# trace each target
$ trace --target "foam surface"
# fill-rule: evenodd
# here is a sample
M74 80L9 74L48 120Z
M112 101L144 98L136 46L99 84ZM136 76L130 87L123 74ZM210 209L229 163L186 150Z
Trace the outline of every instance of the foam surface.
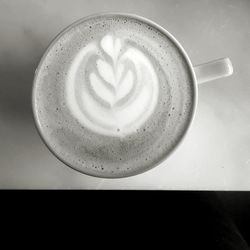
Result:
M63 161L78 170L88 174L106 177L119 177L132 175L148 169L155 165L165 157L176 145L186 131L194 107L193 98L194 89L191 76L184 57L172 41L156 28L141 20L121 15L104 15L79 22L71 27L58 37L48 51L46 56L39 68L34 87L34 107L40 130L47 143Z

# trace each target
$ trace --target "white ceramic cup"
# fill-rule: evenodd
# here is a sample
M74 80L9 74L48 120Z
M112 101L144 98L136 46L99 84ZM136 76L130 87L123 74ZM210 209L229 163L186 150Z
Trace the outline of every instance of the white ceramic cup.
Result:
M45 52L36 70L34 78L32 96L32 104L34 116L35 123L38 131L40 135L44 142L53 154L59 159L63 162L70 167L83 173L85 171L81 171L73 166L66 162L61 155L56 154L44 137L43 135L35 108L36 83L36 79L41 66L51 47L55 44L62 34L65 34L71 27L83 22L89 18L101 15L124 15L129 18L133 18L148 24L151 26L155 27L159 30L172 41L181 52L183 56L192 75L192 83L190 83L194 85L193 92L193 100L194 106L190 121L181 139L175 147L165 156L163 161L165 161L171 153L175 151L178 146L183 140L191 124L195 114L198 95L198 91L197 84L203 83L224 77L229 76L233 73L233 67L231 62L229 58L223 58L215 60L199 65L193 66L185 50L172 34L157 24L152 21L140 16L134 14L120 13L100 13L86 17L72 24L57 35ZM119 177L127 177L133 174L127 174ZM140 173L147 171L149 168L145 169L142 169ZM163 162L161 160L158 164L151 167L152 168ZM97 174L96 177L102 177Z

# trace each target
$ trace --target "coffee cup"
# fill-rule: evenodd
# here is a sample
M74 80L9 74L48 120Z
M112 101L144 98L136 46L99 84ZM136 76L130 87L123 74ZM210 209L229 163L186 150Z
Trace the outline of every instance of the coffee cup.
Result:
M167 160L168 156L181 144L194 118L198 95L198 84L210 81L231 75L233 71L232 63L229 58L222 58L198 65L193 66L189 57L180 43L168 31L152 21L134 14L114 13L103 13L93 15L82 19L72 24L61 32L51 43L45 52L35 72L32 95L32 105L36 127L42 139L53 154L60 160L70 167L82 173L103 178L117 178L126 177L142 173Z

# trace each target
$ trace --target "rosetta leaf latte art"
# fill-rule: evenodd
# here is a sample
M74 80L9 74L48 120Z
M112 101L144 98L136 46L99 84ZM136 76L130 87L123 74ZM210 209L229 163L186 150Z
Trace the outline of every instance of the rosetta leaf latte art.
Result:
M149 119L157 105L159 86L157 74L153 64L144 49L131 43L129 39L124 39L114 34L107 34L99 40L92 41L81 49L78 54L74 59L69 70L67 81L67 102L70 110L76 119L85 127L99 134L122 137L135 132Z
M112 107L113 106L130 93L133 87L135 78L133 71L128 69L126 70L122 60L122 56L121 52L122 46L120 38L114 38L109 35L107 35L101 39L100 45L105 55L103 58L98 58L96 61L96 65L98 74L92 72L89 76L90 83L92 88L97 96L101 99L107 103ZM107 87L105 83L107 83L111 86L114 91Z

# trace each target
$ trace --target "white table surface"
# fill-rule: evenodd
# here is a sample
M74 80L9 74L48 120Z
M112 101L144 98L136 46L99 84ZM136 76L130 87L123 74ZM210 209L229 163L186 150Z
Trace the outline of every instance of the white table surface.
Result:
M68 1L0 0L0 136L1 140L0 149L0 188L69 188L92 189L151 189L234 190L250 190L250 1L244 0L196 0L185 1L147 0L90 0ZM33 73L44 50L53 37L66 26L79 18L101 11L117 11L135 13L146 17L160 24L172 33L182 44L188 53L193 63L197 64L221 57L230 57L234 66L234 75L230 77L199 86L199 98L197 112L192 127L183 143L167 161L154 169L137 176L121 179L101 179L81 174L64 165L51 154L41 140L37 133L33 123L30 101Z

